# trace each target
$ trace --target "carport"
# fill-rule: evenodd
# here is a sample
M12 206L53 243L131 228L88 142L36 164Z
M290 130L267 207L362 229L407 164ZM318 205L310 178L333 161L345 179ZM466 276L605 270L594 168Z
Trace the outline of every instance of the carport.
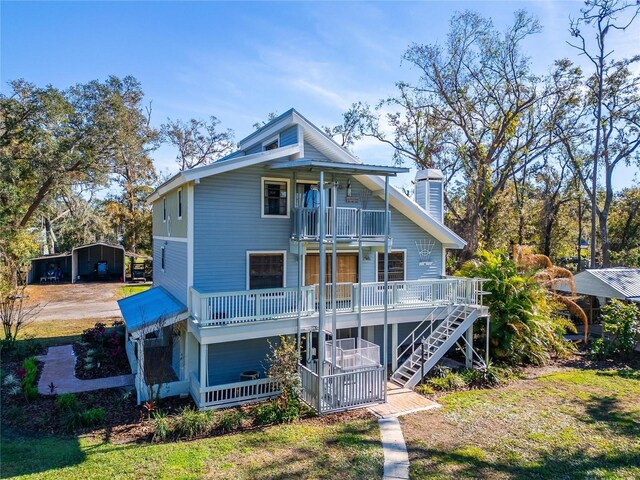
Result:
M47 282L54 278L58 281L70 281L72 278L72 255L68 252L59 254L45 255L31 259L31 267L27 278L28 283Z
M111 245L103 243L95 243L76 247L72 251L72 280L74 283L78 281L107 280L114 280L119 281L125 279L125 252L124 247L117 245Z

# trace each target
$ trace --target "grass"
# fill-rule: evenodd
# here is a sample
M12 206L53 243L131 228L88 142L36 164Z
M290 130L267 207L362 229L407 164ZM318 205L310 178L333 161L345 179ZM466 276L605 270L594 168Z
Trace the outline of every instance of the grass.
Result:
M75 319L69 320L34 321L25 326L18 336L18 342L23 342L32 339L46 347L70 344L80 340L80 335L85 329L93 327L95 323L101 321L109 324L112 320L108 319Z
M55 479L112 478L150 478L273 479L321 478L361 479L380 478L382 474L382 453L376 420L359 419L334 425L311 422L271 427L266 429L188 442L173 442L165 444L132 444L116 445L103 442L94 437L66 438L2 438L2 461L1 478L18 476L22 479Z
M128 284L120 288L117 293L117 299L123 298L143 292L151 288L152 284L150 283L141 283L139 284Z
M577 479L588 478L625 479L640 478L640 373L636 370L579 370L570 369L527 380L497 390L475 390L450 394L439 398L444 409L412 415L403 419L403 429L410 453L412 479L441 478L480 478L497 479L518 478Z

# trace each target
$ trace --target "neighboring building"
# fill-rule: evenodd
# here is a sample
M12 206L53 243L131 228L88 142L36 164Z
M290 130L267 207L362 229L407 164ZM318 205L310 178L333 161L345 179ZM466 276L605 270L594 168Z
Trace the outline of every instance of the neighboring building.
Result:
M266 355L281 335L297 337L302 357L300 368L305 400L322 413L386 401L387 366L393 369L392 381L411 387L463 336L468 365L474 352L470 344L473 322L489 314L480 302L480 280L445 277L446 249L462 249L464 241L443 224L443 179L439 170L418 171L415 202L389 184L388 178L408 169L364 164L292 109L240 141L238 151L207 166L179 173L160 187L149 199L153 205L153 290L118 301L128 328L128 352L133 367L150 365L160 352L172 351L166 371L173 378L166 386L163 395L190 394L201 408L216 408L265 399L277 393L278 386L267 375ZM145 399L145 376L137 369L138 400Z
M125 277L125 250L123 246L103 243L93 243L75 247L68 253L45 255L31 259L31 266L28 277L28 283L45 283L65 281L74 283L78 281L107 280L123 281Z
M614 267L616 268L590 269L580 272L574 276L575 288L575 294L586 297L586 308L590 321L594 321L598 317L600 308L613 298L623 301L640 303L640 269L632 268ZM571 290L568 285L559 286L557 289L571 294Z

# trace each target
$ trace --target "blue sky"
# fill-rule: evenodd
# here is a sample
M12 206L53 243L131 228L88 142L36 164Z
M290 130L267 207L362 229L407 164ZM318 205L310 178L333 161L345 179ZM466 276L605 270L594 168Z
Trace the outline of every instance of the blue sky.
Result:
M4 2L1 6L1 43L0 76L3 93L9 80L22 77L37 84L61 87L112 75L133 75L141 81L148 100L152 101L154 125L158 125L166 119L217 116L225 127L235 130L237 140L250 133L252 124L265 118L269 112L283 112L293 106L318 126L339 124L342 112L358 99L372 103L393 94L395 81L415 79L416 72L401 63L401 56L411 42L431 43L443 40L449 28L449 19L456 10L472 9L491 17L498 26L508 25L515 10L523 7L539 17L545 30L525 44L537 72L546 72L554 59L575 54L566 44L568 17L578 14L582 1L436 2L315 3L127 2ZM370 163L390 163L391 150L369 138L356 144L355 153ZM633 30L617 36L615 46L619 55L630 55L640 43L639 21ZM153 154L159 169L176 172L175 153L165 146ZM614 179L617 188L631 185L638 176L636 167L619 170ZM407 184L412 176L406 174L395 183Z

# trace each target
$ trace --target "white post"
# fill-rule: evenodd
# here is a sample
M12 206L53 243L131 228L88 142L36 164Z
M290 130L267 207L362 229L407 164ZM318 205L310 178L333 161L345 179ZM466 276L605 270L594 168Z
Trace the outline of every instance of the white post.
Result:
M385 385L383 385L384 391L384 401L387 402L387 396L386 381L388 377L388 346L387 342L388 332L388 266L389 240L389 178L387 175L385 178L384 198L385 202L385 210L384 229L385 233L384 242L384 286L383 290L384 294L383 298L384 312L383 350L384 378Z
M136 341L138 347L137 350L137 371L136 376L137 384L136 382L137 401L138 405L142 400L142 394L146 395L146 391L142 392L145 388L144 373L144 338L138 338Z
M398 347L398 325L399 324L395 323L391 325L392 329L391 331L392 351L392 360L391 358L392 366L392 370L395 371L398 367L397 349Z
M485 358L485 363L488 367L489 363L489 358L490 336L490 316L486 316L486 337Z
M337 291L337 217L337 193L336 182L334 178L332 185L332 198L333 204L331 209L332 213L332 278L331 295L332 317L332 338L331 359L332 359L331 374L335 373L336 359L337 320L337 305L336 301Z
M319 291L318 324L319 325L318 338L318 411L320 411L320 399L322 396L322 376L324 372L323 366L324 360L325 337L324 326L326 303L325 281L326 265L326 247L324 242L325 230L325 201L324 178L324 171L320 171L319 178L320 182L319 189L320 192L318 217L319 221L318 231L319 235Z
M200 344L200 388L201 390L208 386L208 344Z
M473 351L472 347L473 343L473 323L465 333L466 342L465 343L465 365L467 369L472 368L473 362Z
M362 233L363 213L362 209L359 209L358 226L358 273L357 271L358 279L358 294L357 298L358 304L358 330L357 335L360 340L362 337L362 254L363 256L362 247Z

